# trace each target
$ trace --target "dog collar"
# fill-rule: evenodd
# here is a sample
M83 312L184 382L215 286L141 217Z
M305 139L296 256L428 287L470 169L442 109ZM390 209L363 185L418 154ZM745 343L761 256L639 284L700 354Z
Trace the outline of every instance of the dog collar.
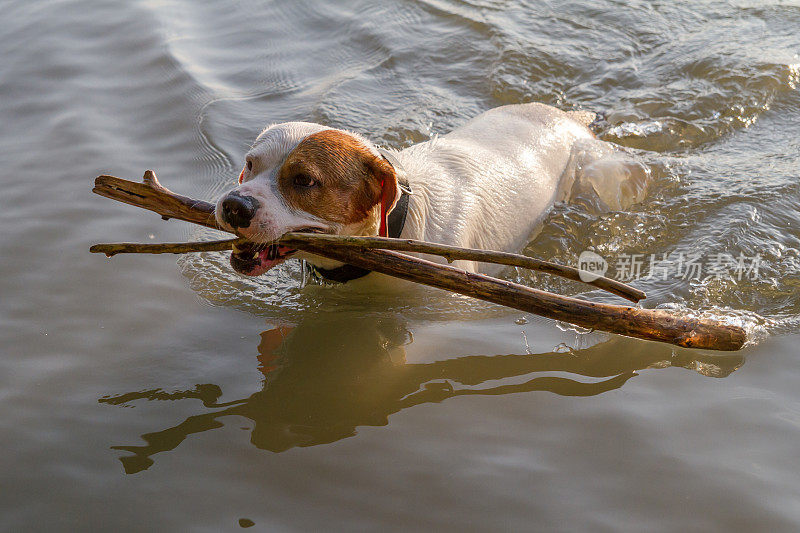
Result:
M379 154L393 167L397 176L398 184L401 194L396 205L387 215L387 232L389 237L399 238L404 227L408 211L411 189L402 166L393 154L378 147ZM309 273L317 279L322 280L343 283L366 276L371 270L366 269L347 264L333 269L325 269L306 263Z

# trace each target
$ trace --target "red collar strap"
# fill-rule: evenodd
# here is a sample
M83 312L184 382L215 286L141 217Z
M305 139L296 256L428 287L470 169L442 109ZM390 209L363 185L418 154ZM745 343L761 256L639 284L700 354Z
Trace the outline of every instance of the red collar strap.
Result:
M381 200L380 222L379 231L379 236L384 237L388 236L388 213L386 210L386 203ZM383 189L385 184L385 180L381 180L380 185L381 189Z
M401 195L394 207L391 211L387 211L387 205L382 201L381 206L379 232L379 236L386 237L399 237L404 225L407 213L409 196L411 191L408 181L403 177L401 177L404 173L402 165L392 153L382 148L377 148L377 150L385 161L394 169L397 177L397 188L401 190ZM383 190L385 181L381 180L380 185Z
M401 192L400 197L392 210L386 213L385 206L381 204L379 235L383 237L387 237L399 238L404 227L407 215L411 193L410 187L407 181L402 178L398 180L398 188Z

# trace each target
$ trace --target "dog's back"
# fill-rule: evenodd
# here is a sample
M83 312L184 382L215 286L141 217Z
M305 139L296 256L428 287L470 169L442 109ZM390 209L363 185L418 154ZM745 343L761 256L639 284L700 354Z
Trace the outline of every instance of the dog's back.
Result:
M414 192L403 237L416 238L468 247L514 251L520 250L537 231L554 202L565 199L566 191L562 179L568 167L576 140L595 138L585 124L591 121L592 113L579 114L574 117L567 113L543 104L523 104L495 108L480 115L448 134L408 148L397 155L406 171Z

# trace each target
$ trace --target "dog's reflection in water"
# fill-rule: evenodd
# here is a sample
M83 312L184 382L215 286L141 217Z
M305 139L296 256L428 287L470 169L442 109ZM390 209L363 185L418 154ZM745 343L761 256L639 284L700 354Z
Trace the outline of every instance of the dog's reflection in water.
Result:
M217 385L198 385L194 389L169 393L159 390L124 394L100 399L102 403L119 404L142 399L173 400L191 398L203 400L204 411L173 427L142 435L146 446L113 446L134 454L120 458L127 473L133 473L149 468L156 453L174 449L191 434L222 427L224 417L235 414L252 420L251 442L259 448L279 452L295 447L324 444L355 435L358 427L387 425L389 415L413 406L465 395L499 395L531 391L549 391L560 395L589 396L619 388L640 369L679 366L717 377L727 376L745 362L741 355L715 355L687 350L674 350L671 346L630 340L617 337L583 350L520 355L466 356L428 363L406 364L405 347L413 339L403 320L396 318L345 317L313 318L293 328L272 329L263 333L258 356L265 379L261 390L244 399L217 404L222 392ZM593 378L587 382L570 377L536 376L540 372L561 372ZM522 383L519 378L489 385L484 382L534 374Z

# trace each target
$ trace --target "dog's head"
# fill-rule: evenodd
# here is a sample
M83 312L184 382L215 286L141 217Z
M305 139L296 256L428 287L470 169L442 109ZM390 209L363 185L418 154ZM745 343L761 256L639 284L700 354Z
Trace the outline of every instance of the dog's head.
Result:
M216 205L216 217L219 225L255 243L267 246L234 251L230 260L235 270L246 275L260 275L287 258L295 251L271 243L290 231L307 231L336 234L377 234L381 225L381 213L388 213L398 200L397 177L393 168L369 141L355 134L310 123L291 122L271 126L262 132L247 155L237 187L221 196Z

